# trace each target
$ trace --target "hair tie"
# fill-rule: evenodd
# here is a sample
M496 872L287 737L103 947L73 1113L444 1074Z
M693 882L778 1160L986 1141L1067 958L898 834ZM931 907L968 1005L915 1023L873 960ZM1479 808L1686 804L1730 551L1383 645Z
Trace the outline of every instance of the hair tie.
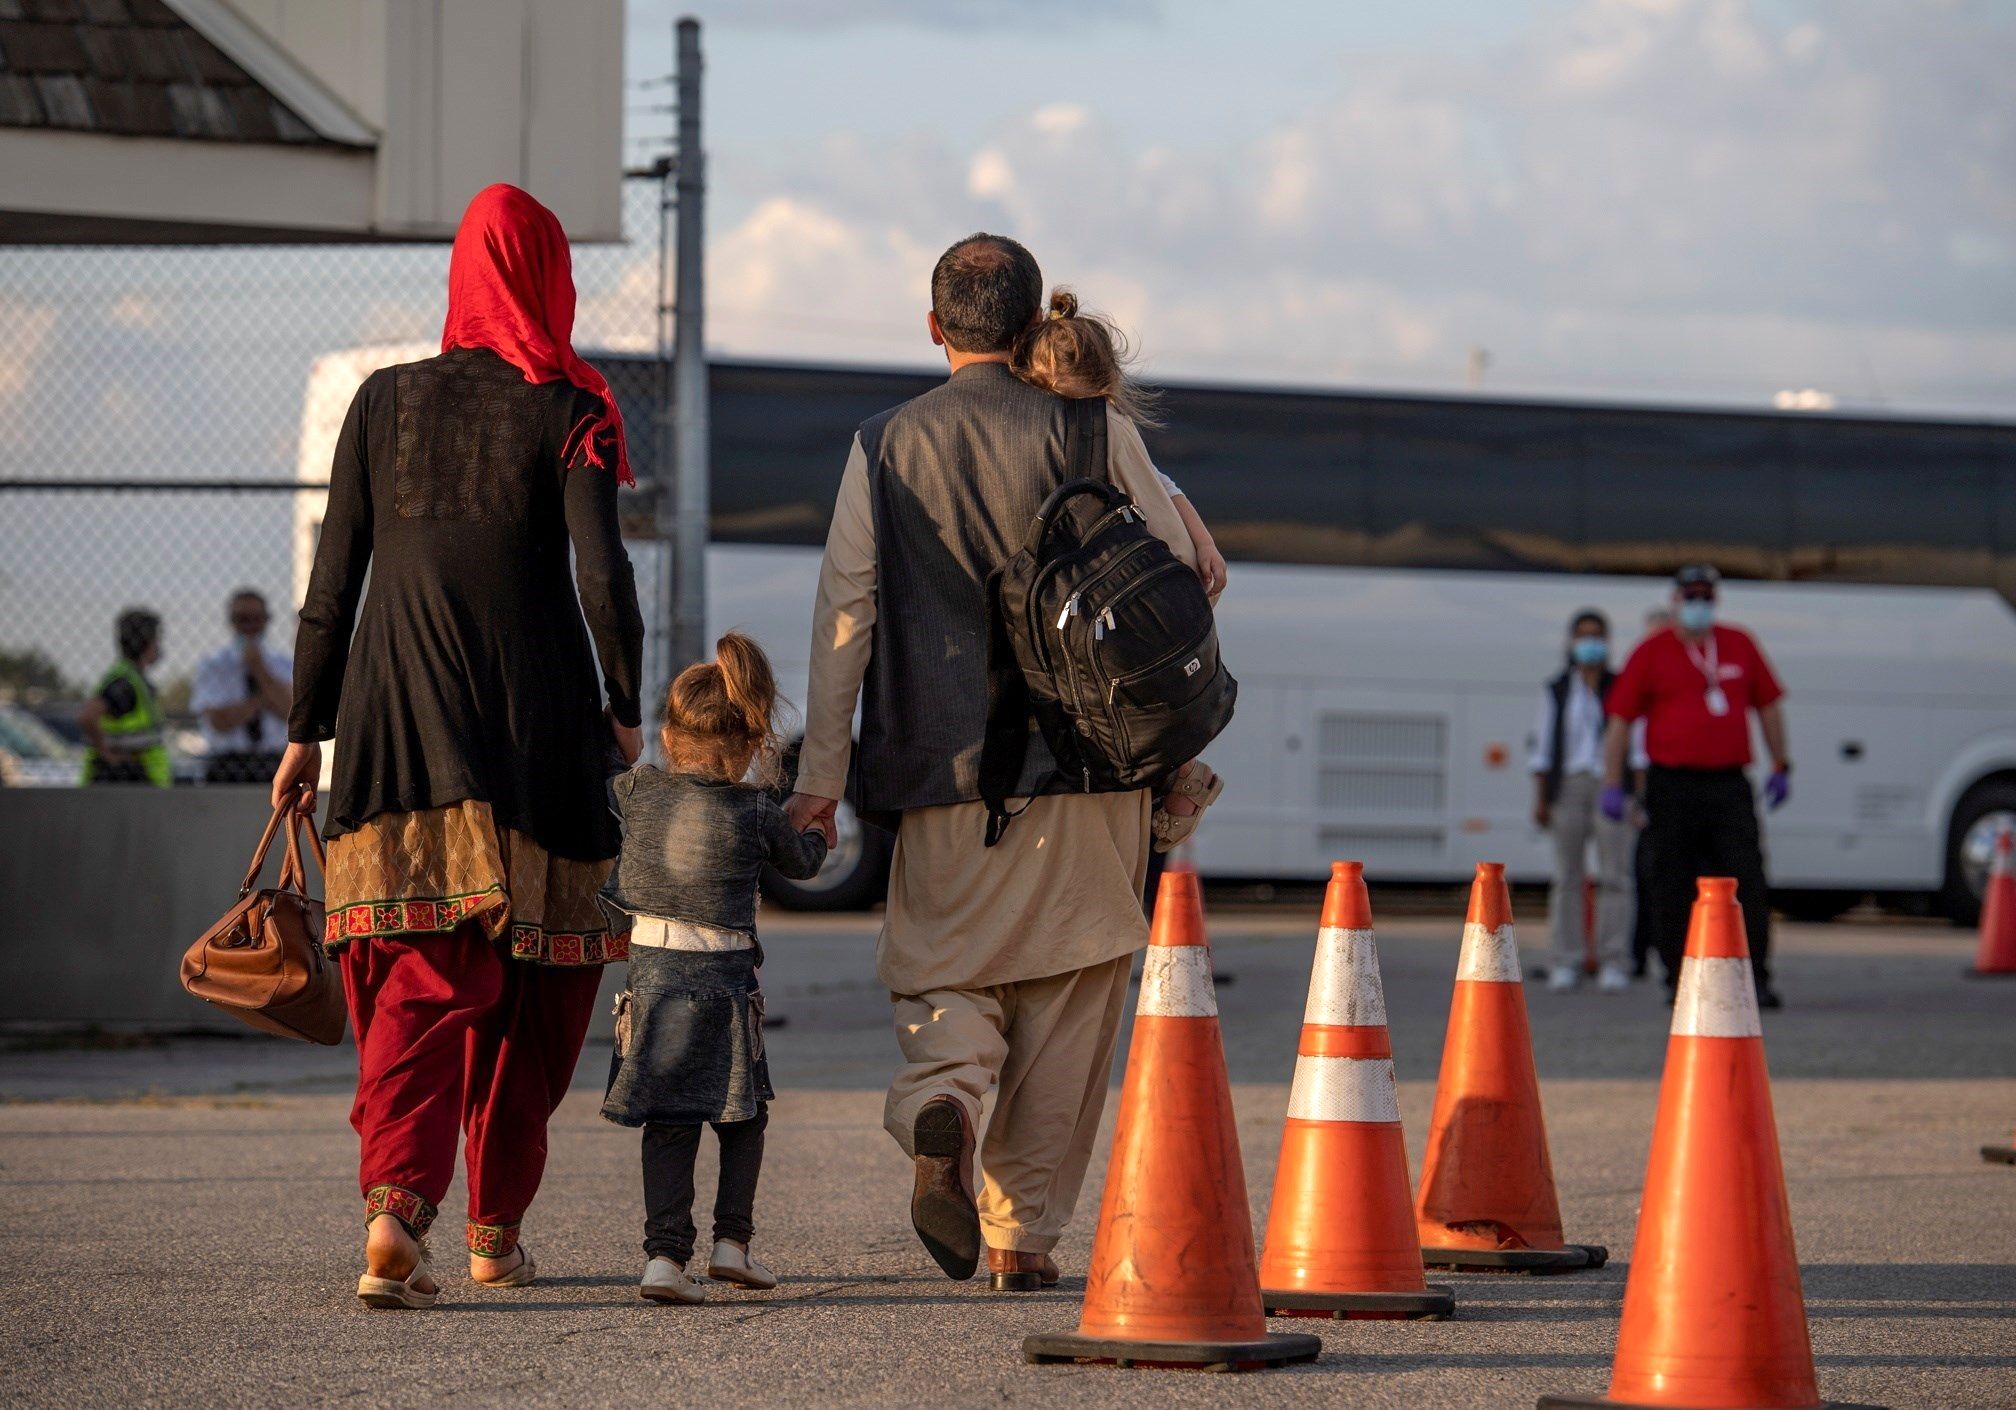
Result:
M1065 310L1059 307L1052 307L1047 314L1048 319L1062 319L1067 317Z

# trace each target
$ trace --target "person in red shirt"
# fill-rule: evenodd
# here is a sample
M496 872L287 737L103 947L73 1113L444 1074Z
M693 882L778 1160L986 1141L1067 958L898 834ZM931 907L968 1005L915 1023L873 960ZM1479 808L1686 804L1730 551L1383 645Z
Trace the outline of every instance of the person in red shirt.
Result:
M1769 973L1769 900L1755 800L1747 772L1751 760L1750 713L1755 710L1772 766L1764 797L1774 811L1789 798L1791 769L1781 702L1785 691L1750 634L1714 621L1719 575L1711 566L1693 565L1675 575L1673 627L1648 636L1636 648L1604 701L1610 722L1605 741L1604 813L1620 819L1627 804L1624 779L1632 721L1646 720L1645 832L1654 936L1665 964L1670 997L1677 982L1696 882L1701 875L1733 876L1737 881L1761 1007L1781 1007Z

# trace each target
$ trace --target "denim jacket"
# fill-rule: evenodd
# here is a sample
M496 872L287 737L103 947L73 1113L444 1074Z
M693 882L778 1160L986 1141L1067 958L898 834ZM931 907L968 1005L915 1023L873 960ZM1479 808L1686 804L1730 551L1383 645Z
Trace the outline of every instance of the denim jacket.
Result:
M651 765L640 765L610 781L614 805L623 825L622 853L601 896L606 906L634 915L641 914L754 934L758 879L766 862L793 880L814 876L825 859L827 846L822 832L792 830L775 798L759 788L698 775L665 772Z

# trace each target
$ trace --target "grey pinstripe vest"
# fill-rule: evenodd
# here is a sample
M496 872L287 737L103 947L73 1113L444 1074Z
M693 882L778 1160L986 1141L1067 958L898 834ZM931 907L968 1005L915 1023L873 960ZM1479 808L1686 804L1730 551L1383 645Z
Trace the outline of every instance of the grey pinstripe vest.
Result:
M1066 402L1018 379L1002 364L982 363L959 369L945 384L864 423L859 433L866 460L876 540L877 608L870 666L864 683L860 742L854 756L853 802L865 815L886 817L905 809L979 800L979 762L987 716L987 577L1019 548L1046 496L1064 481ZM1046 791L1054 773L1053 757L1033 725L1017 796Z

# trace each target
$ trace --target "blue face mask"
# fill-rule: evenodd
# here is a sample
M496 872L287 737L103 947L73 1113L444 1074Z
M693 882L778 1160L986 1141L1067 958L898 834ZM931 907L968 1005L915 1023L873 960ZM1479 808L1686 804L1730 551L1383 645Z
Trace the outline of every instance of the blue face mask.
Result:
M1712 601L1699 599L1685 599L1678 604L1676 618L1681 627L1690 632L1704 632L1714 623L1715 605Z
M1570 660L1578 666L1596 666L1606 664L1609 658L1607 639L1598 637L1582 637L1573 639L1570 645Z

